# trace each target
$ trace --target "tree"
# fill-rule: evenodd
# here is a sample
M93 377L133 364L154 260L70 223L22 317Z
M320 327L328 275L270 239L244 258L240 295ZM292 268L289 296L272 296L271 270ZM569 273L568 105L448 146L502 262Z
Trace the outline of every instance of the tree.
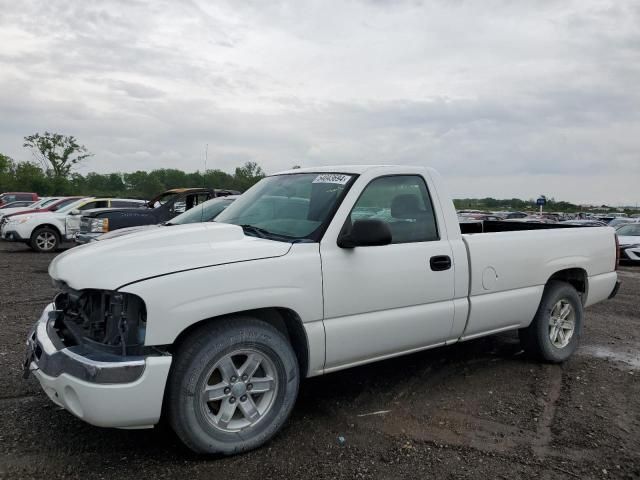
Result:
M13 189L15 181L15 162L8 156L0 153L0 193L9 190Z
M247 162L241 167L236 167L235 172L234 187L241 190L246 190L265 176L265 174L261 167L255 162Z
M40 163L46 171L52 171L55 178L64 178L68 177L73 167L92 155L88 151L84 145L80 145L73 136L65 136L60 134L45 132L42 136L38 133L24 137L25 142L23 146L31 149L34 156Z
M28 162L18 162L15 167L15 186L18 191L36 192L42 195L47 195L56 193L53 185L42 170L36 163Z

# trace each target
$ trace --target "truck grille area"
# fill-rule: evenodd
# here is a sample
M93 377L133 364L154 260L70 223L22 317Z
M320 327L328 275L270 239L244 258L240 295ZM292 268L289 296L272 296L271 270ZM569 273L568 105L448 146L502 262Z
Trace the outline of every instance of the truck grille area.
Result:
M80 218L80 222L79 229L80 233L86 233L90 232L91 228L91 219L87 217L83 216Z
M65 347L80 345L106 353L125 356L142 354L146 327L146 310L144 302L138 297L134 295L120 292L97 290L88 290L76 291L68 289L57 295L54 301L57 312L56 319L53 326L57 333L60 340Z

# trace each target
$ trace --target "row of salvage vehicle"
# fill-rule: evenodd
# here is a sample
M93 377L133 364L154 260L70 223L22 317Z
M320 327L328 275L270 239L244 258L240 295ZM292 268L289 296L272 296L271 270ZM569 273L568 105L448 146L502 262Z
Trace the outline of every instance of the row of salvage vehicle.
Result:
M26 243L36 252L51 252L65 246L71 246L75 243L87 243L103 237L118 236L142 229L157 226L210 221L235 199L240 192L229 190L202 188L170 189L149 201L123 198L75 197L46 197L32 203L13 206L15 202L0 207L0 236L3 240Z
M50 197L38 198L36 194L26 193L0 195L0 238L9 241L26 243L36 252L51 252L63 247L109 239L152 228L212 221L237 198L240 192L226 189L194 188L179 188L165 191L149 201L124 198L70 197ZM622 261L640 264L640 218L622 218L618 217L553 220L520 212L498 212L458 211L458 217L464 234L478 231L470 225L476 224L484 232L483 224L496 221L522 222L533 226L540 223L591 227L610 226L616 229L619 240L619 254ZM10 198L13 202L2 204L4 197Z

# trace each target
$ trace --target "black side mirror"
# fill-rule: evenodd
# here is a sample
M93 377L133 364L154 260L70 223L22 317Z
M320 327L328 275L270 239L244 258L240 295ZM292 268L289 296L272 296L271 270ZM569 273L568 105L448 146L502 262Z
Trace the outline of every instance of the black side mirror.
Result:
M338 239L337 245L342 248L352 248L360 246L379 246L391 244L392 240L392 235L389 227L387 223L376 219L362 219L354 222L350 232L346 234L341 234Z

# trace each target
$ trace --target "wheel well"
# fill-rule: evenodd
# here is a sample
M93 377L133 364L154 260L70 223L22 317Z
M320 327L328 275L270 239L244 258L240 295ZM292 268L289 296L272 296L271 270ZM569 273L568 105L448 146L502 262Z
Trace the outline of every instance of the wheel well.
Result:
M53 230L57 233L60 238L62 238L62 235L60 231L55 225L51 224L44 224L36 226L32 232L32 235L39 230L43 228L49 228Z
M588 291L588 278L587 273L584 269L578 268L571 268L556 272L551 276L547 282L547 284L552 281L562 281L571 284L576 289L580 296L583 303L585 302Z
M294 350L301 374L303 378L307 376L309 360L308 342L305 329L300 318L297 313L290 309L278 307L265 308L236 312L234 313L202 320L191 325L178 335L175 341L168 349L172 353L176 351L178 345L192 332L203 325L236 316L245 315L253 317L273 326L281 332L290 342Z

